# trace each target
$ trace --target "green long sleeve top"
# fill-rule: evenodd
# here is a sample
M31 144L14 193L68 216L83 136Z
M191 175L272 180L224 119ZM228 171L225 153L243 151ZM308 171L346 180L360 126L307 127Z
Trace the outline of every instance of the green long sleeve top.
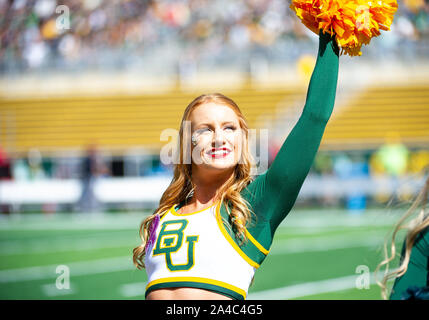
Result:
M269 169L265 173L258 176L240 193L249 204L254 214L252 220L247 227L248 241L239 246L242 251L258 268L269 252L276 229L292 209L302 185L311 167L318 149L327 123L333 110L335 100L338 76L339 62L339 50L334 38L327 34L320 32L318 53L316 63L310 81L303 111L297 123L281 147ZM220 211L225 224L230 223L224 204ZM237 244L241 243L233 234L232 228L226 228Z
M390 300L398 300L406 298L406 290L412 286L415 286L420 288L429 286L429 228L427 228L418 235L412 248L410 259L406 273L400 277L396 279L390 296ZM404 254L405 242L402 251L402 258Z

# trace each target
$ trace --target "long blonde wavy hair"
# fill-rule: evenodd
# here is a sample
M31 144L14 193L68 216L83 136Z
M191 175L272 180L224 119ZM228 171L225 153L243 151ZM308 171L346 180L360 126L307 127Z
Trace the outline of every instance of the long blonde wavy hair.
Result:
M406 273L410 259L412 249L416 239L420 233L422 231L429 226L429 213L427 210L427 204L429 192L429 176L428 176L423 187L415 199L410 207L402 217L398 221L394 227L390 240L386 241L384 245L384 254L385 258L376 268L375 272L376 276L382 267L385 267L384 276L381 281L377 279L377 283L381 288L381 294L383 299L387 300L387 282L391 279L395 279L400 277ZM397 256L397 252L395 242L397 235L400 230L407 230L404 243L404 254L402 255L399 267L390 272L389 271L389 265ZM390 243L390 250L388 250L388 243ZM427 167L425 171L428 171L429 167Z
M235 235L242 243L247 240L245 233L245 228L251 220L252 212L247 203L240 193L252 180L251 173L252 166L254 162L248 147L249 130L246 119L237 105L233 100L219 93L203 94L196 98L189 104L185 110L182 118L179 132L178 143L179 158L174 167L174 174L171 182L161 197L159 205L153 214L144 219L140 226L139 233L142 243L133 249L133 261L138 269L145 268L144 260L146 253L146 245L149 235L149 230L153 220L158 215L163 216L172 206L183 202L192 197L194 186L192 180L192 164L184 162L186 149L191 140L189 133L184 127L185 121L189 121L191 114L198 106L211 102L228 106L235 112L239 120L240 126L243 133L242 150L241 158L235 168L234 173L217 192L216 199L220 204L225 203Z

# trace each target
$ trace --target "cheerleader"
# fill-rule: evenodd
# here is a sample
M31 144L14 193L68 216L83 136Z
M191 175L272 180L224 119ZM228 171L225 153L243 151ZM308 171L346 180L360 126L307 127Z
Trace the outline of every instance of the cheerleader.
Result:
M173 180L161 198L159 208L142 223L141 234L145 242L134 250L134 260L138 267L146 269L148 276L146 299L245 299L254 274L269 252L276 229L292 208L315 157L326 125L334 106L337 83L339 60L338 47L331 35L320 33L318 59L309 86L306 103L300 118L279 151L268 171L253 180L250 175L251 159L248 149L248 127L244 117L237 105L229 98L221 94L202 95L191 102L184 112L179 133L180 149L180 163L175 166ZM186 143L191 140L192 163L186 165ZM186 120L191 124L191 137L184 137Z

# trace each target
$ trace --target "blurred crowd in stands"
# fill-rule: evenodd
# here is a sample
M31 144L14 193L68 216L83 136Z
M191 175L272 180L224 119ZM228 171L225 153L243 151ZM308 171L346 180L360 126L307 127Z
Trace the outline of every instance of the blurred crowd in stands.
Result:
M295 59L304 45L311 43L312 35L289 8L290 1L283 0L95 0L0 0L0 73L45 69L62 69L79 70L91 68L137 69L147 67L155 56L161 63L176 62L176 70L185 72L192 67L192 62L203 62L209 65L223 63L236 59L238 63L259 55L272 61L276 59ZM420 43L426 43L425 50L429 36L429 0L406 0L398 2L399 6L391 31L384 33L380 40L384 49L395 51L399 43L409 42L417 51ZM405 50L396 50L400 55Z
M142 177L160 175L172 175L173 171L172 165L163 164L158 154L148 154L144 156L103 156L93 144L87 148L86 154L81 157L43 157L38 149L30 149L26 157L10 158L0 144L0 180L29 181L43 179L87 179L92 175L108 177ZM311 175L332 175L343 179L347 179L360 174L375 176L393 176L398 177L406 175L419 175L429 164L429 149L419 148L410 149L398 140L392 139L375 150L319 151L310 172ZM269 165L275 157L279 147L272 145L269 149Z
M423 175L425 171L429 170L429 148L408 148L398 140L392 139L375 150L326 151L320 150L310 171L308 178L319 178L326 182L330 179L336 183L340 181L356 181L360 179L360 188L356 183L352 188L353 192L344 199L333 194L328 182L315 199L310 199L314 204L319 202L325 205L337 205L342 204L351 209L366 208L368 195L359 191L363 184L368 183L368 179L381 178L390 179L387 184L397 183L401 178L414 180ZM81 201L83 209L94 200L92 186L96 177L113 178L154 177L154 176L173 177L173 165L164 165L160 160L160 155L104 157L94 146L90 146L84 156L73 158L55 158L43 157L37 149L30 149L27 157L10 159L0 145L0 181L19 181L24 182L51 179L78 179L82 182L83 190ZM382 192L372 195L371 199L378 203L386 203L391 198L392 194ZM275 158L278 147L272 146L269 150L269 156L270 162Z
M0 145L0 180L27 181L45 179L88 179L92 176L115 177L143 177L160 175L171 176L173 172L173 166L163 164L159 155L153 154L126 156L103 156L94 145L90 145L82 157L43 157L38 149L30 149L26 157L10 158ZM429 149L419 148L408 149L401 141L387 142L375 150L365 150L319 151L309 174L320 176L326 175L333 176L343 179L348 179L358 175L377 176L387 176L398 177L408 175L420 175L429 164ZM269 167L279 148L275 146L269 146Z
M13 158L8 156L4 149L0 146L0 181L30 181L48 179L81 179L84 181L96 176L101 177L143 177L159 175L171 175L173 171L171 166L162 164L159 155L148 154L144 156L104 156L101 152L97 150L96 146L90 145L84 154L73 157L55 157L43 156L41 152L36 148L29 149L27 156Z

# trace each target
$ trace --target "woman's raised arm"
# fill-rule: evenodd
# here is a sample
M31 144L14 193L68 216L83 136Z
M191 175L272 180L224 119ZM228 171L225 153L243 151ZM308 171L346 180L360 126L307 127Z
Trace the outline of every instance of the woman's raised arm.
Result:
M294 204L303 183L312 165L320 144L326 125L331 115L334 106L337 84L339 64L339 50L335 40L332 36L321 31L319 37L319 49L316 64L310 81L305 104L302 114L280 149L270 168L263 174L257 177L242 193L243 197L250 203L257 219L256 224L248 226L248 231L266 248L270 246L272 238L277 227L290 211Z

